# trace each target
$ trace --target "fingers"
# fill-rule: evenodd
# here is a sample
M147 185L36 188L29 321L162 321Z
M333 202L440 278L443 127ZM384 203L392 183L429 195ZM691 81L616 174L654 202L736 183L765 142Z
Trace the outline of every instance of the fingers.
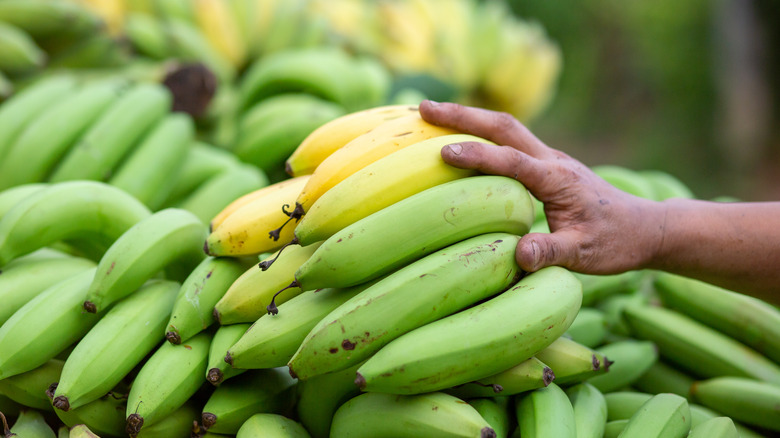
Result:
M579 250L576 237L573 231L561 230L550 234L538 233L526 234L521 238L516 250L516 259L520 268L528 272L534 272L542 268L555 265L573 269L577 268L579 257Z
M481 137L498 144L507 145L524 152L535 157L543 157L550 152L549 148L537 138L522 124L509 114L451 103L439 103L426 100L420 104L419 109L421 116L428 122L436 125L448 127L459 131Z

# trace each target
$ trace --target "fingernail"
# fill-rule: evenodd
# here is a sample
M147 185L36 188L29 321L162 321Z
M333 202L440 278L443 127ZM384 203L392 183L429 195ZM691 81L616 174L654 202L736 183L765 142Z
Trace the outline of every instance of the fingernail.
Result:
M429 103L430 106L435 107L439 105L439 102L433 100L427 99Z
M458 144L451 144L447 146L453 154L458 155L460 155L462 151L462 145Z
M531 242L532 258L532 266L535 271L538 267L540 263L541 256L541 252L538 244L535 240Z

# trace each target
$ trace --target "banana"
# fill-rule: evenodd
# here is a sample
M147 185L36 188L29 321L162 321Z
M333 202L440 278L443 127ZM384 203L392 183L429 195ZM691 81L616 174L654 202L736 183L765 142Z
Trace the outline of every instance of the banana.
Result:
M197 217L185 210L170 208L159 211L140 221L119 237L109 248L98 264L96 277L89 288L84 305L85 310L92 313L101 311L120 299L130 294L136 290L160 270L178 263L184 272L189 273L204 257L201 246L206 234L205 226Z
M70 430L67 426L61 425L57 431L57 438L69 438L70 434Z
M179 344L186 341L196 334L206 329L214 323L213 310L214 306L225 293L233 282L246 270L246 266L238 259L206 257L201 263L196 266L182 284L175 301L172 312L165 330L165 339L174 344Z
M610 362L607 373L590 378L588 382L604 393L614 391L629 386L648 370L652 365L658 361L658 348L652 342L629 339L608 344L598 349L598 352L605 356Z
M275 300L275 294L288 285L295 272L315 251L319 244L306 246L292 245L284 249L283 257L278 260L267 270L263 270L257 265L252 267L243 273L230 287L225 294L214 307L214 315L218 322L223 325L245 322L250 323L255 321L267 312L272 312L273 304L280 304L300 294L302 289L295 287L287 289ZM277 252L273 257L277 257L281 254ZM271 260L270 256L265 261Z
M658 273L655 283L658 293L665 306L679 311L702 323L751 347L780 364L780 310L762 300L736 292L731 291L700 281L668 273Z
M649 369L632 383L632 387L644 392L655 394L664 392L673 393L689 399L691 386L694 382L694 378L660 360L654 363Z
M382 391L400 393L417 393L441 389L483 378L507 369L532 356L547 346L564 333L575 317L581 302L581 285L565 268L547 267L528 275L507 291L487 301L456 314L425 325L405 334L389 343L367 360L358 371L355 383L366 391Z
M780 403L780 386L742 377L718 377L696 382L691 387L692 398L705 406L720 412L740 422L775 432L780 432L780 418L777 414Z
M629 419L618 420L610 421L605 424L604 438L618 438L628 423Z
M58 381L65 361L57 359L51 359L42 365L32 370L7 378L0 380L0 393L12 400L22 405L39 410L51 411L51 403L45 392L51 384Z
M402 117L384 122L368 132L357 137L330 155L320 163L296 201L296 206L306 212L318 198L347 177L371 163L398 150L426 139L445 135L458 133L452 129L440 127L429 124L422 119L418 112Z
M688 438L739 438L740 435L732 419L728 417L717 417L708 420L698 426L692 427Z
M630 293L609 296L597 304L597 308L603 312L608 330L608 336L617 336L627 338L633 337L631 331L624 317L624 309L629 306L644 306L650 304L649 295L638 290Z
M156 17L143 13L130 12L125 18L124 23L124 32L131 46L136 52L154 59L163 59L167 57L171 54L171 50L164 27L164 23Z
M121 162L124 156L129 153L154 123L170 111L172 103L171 93L160 84L140 83L125 92L111 104L73 146L50 175L50 181L57 182L82 179L103 180L110 178L114 170Z
M0 328L0 350L4 353L0 359L0 380L32 370L44 364L76 341L82 338L99 319L101 315L84 315L81 308L88 286L95 274L95 269L90 269L51 286L22 307Z
M159 421L151 425L141 429L136 438L186 438L191 436L193 425L197 420L198 414L198 407L191 401L187 401L180 407Z
M664 393L655 395L642 405L636 413L634 413L619 436L624 438L636 437L682 438L688 436L691 428L691 417L689 405L686 399L677 395Z
M242 68L248 59L248 49L244 40L240 37L238 24L230 10L229 2L220 0L196 0L192 7L196 21L200 28L216 50L220 52L236 69Z
M44 248L14 260L3 267L0 277L0 302L4 303L0 310L0 326L25 304L47 288L65 279L84 271L95 267L95 263L90 260L78 257L71 257L59 252Z
M10 429L10 433L3 434L6 437L16 436L20 438L56 438L55 432L51 428L46 422L42 413L35 410L22 410L13 426Z
M536 389L523 396L517 401L516 410L520 435L524 437L540 437L577 438L577 433L574 410L572 403L565 392L555 383L551 383L547 387Z
M153 210L158 210L172 190L179 172L183 164L182 157L186 156L190 147L193 143L195 131L194 123L191 117L183 113L173 113L166 116L158 123L154 127L135 149L130 156L126 158L108 181L112 185L119 187L134 196Z
M637 171L622 166L612 165L598 165L591 168L598 176L617 188L632 195L647 199L655 199L655 191L653 185Z
M16 73L23 73L43 67L47 60L47 55L26 32L11 24L0 22L0 70L13 74Z
M287 173L293 176L309 175L330 155L357 137L370 131L385 122L399 118L417 112L417 107L409 105L384 105L346 114L320 126L309 134L297 147L287 159L285 166Z
M7 75L0 71L0 103L7 101L15 92L15 85Z
M253 370L226 382L218 387L211 395L202 410L202 424L210 432L231 435L236 434L243 423L256 413L275 413L280 414L290 409L294 400L295 380L291 378L284 368L274 368L273 369Z
M23 91L17 93L0 106L0 126L4 126L0 133L0 159L4 159L5 155L17 137L31 121L40 115L45 109L71 91L76 87L77 82L74 77L64 74L59 74L39 80Z
M256 104L246 112L239 126L238 137L232 151L243 161L253 164L270 174L276 172L284 174L284 163L287 158L310 133L320 126L344 114L344 108L338 104L307 93L285 93L269 97Z
M571 402L573 409L576 434L576 438L602 438L607 420L607 404L604 396L599 390L589 383L585 382L571 387L565 391Z
M370 392L353 398L342 405L334 414L330 436L347 438L371 436L377 438L393 438L403 436L448 437L470 437L481 438L496 437L495 432L472 406L453 396L439 392L415 395L398 395Z
M269 413L256 413L243 423L236 434L236 438L251 438L260 436L270 438L310 438L308 432L297 422L281 415Z
M127 434L134 438L142 432L144 426L148 427L163 420L186 403L202 385L207 363L209 347L212 335L208 332L202 332L189 340L186 344L176 345L164 342L143 365L133 382L128 398L126 415L127 419L126 428Z
M87 425L83 424L78 424L73 426L65 437L70 438L100 438L98 434L97 436Z
M292 205L310 176L302 176L279 182L249 194L244 198L239 198L222 210L226 215L218 214L211 222L212 230L206 241L206 252L211 255L220 256L255 255L279 249L284 243L292 240L294 231L293 227L283 227L284 223L290 219L279 207L279 205ZM277 236L268 234L275 229L282 230Z
M416 328L452 314L473 304L497 294L518 281L521 272L515 261L515 253L519 237L510 234L486 233L464 240L407 265L383 278L327 315L312 329L288 364L292 373L303 380L315 375L339 370L363 361L393 340Z
M237 198L267 185L269 181L267 175L257 167L247 164L241 164L235 168L223 171L211 177L177 204L177 208L185 209L193 213L205 224L209 224L212 218L233 201Z
M588 347L593 348L597 347L603 343L608 334L608 330L604 312L598 309L590 307L582 307L574 321L567 332L568 336L575 341Z
M0 219L18 203L25 199L34 193L48 187L48 183L30 183L28 184L23 184L0 191Z
M115 304L78 343L66 361L52 401L53 407L66 411L77 408L98 399L113 388L160 343L161 333L169 317L179 287L179 283L163 280L156 280L148 283L131 295Z
M205 379L215 386L220 385L224 380L243 373L247 370L234 368L225 361L226 356L229 348L239 340L246 332L250 325L249 323L239 323L237 324L223 325L217 328L212 340L210 347Z
M8 152L0 165L0 189L27 183L40 182L44 180L82 133L86 131L114 100L121 96L128 84L123 80L104 80L97 83L81 87L65 96L35 118L19 136Z
M297 417L313 438L329 438L331 425L336 410L348 400L360 394L360 389L353 383L358 366L354 366L341 371L315 376L305 381L299 380L297 384L298 390L298 397L296 405Z
M53 69L111 69L124 67L131 59L130 49L120 39L105 32L95 34L87 36L63 50L52 55L46 68Z
M506 370L479 380L455 386L444 391L463 399L478 397L498 397L512 395L548 386L556 377L551 368L534 356Z
M71 428L75 428L79 425L87 426L97 436L123 436L124 434L126 403L127 396L116 392L112 391L97 399L78 408L65 411L59 409L55 409L57 416L62 423Z
M195 25L195 11L193 7L193 2L185 0L157 0L151 5L154 10L153 15L159 17L162 21L177 20L181 20Z
M363 218L395 203L425 190L447 182L478 174L473 170L456 168L445 163L441 157L441 148L448 144L467 141L490 142L475 136L460 134L453 134L424 140L390 154L370 164L350 175L318 198L295 227L295 236L302 245L326 239L342 229Z
M555 383L559 385L575 384L586 381L594 376L608 374L612 361L605 355L565 337L559 337L548 346L536 353L535 357L541 361L550 368L555 376Z
M239 167L239 161L231 152L196 140L192 145L183 161L182 167L177 176L175 184L163 205L172 206L195 190L210 178L223 171Z
M631 418L639 409L645 403L652 398L654 394L647 393L631 390L624 390L620 391L615 391L603 394L607 405L607 421L626 420Z
M220 83L229 83L235 80L236 70L230 62L218 51L214 48L203 33L193 24L178 18L173 18L166 21L164 27L166 38L170 47L170 53L168 57L188 61L197 61L206 65L216 76Z
M596 304L613 295L633 292L637 290L642 282L645 275L643 271L633 270L618 274L604 275L594 275L574 273L583 284L583 306L595 306Z
M510 418L508 406L508 397L498 397L496 398L480 398L468 400L468 404L472 406L488 423L494 431L496 438L508 438L512 419Z
M0 5L0 21L14 25L22 29L36 39L58 35L85 35L99 31L103 21L96 14L84 7L73 2L65 2L42 0L7 0Z
M651 184L653 188L654 194L654 199L659 201L674 198L684 198L691 199L696 198L689 188L677 178L670 173L660 170L643 170L638 173Z
M697 377L704 378L726 376L748 377L780 385L780 367L762 355L729 337L718 332L702 324L683 314L665 308L645 306L629 306L624 311L624 315L633 332L638 337L652 341L656 344L662 357L666 360Z

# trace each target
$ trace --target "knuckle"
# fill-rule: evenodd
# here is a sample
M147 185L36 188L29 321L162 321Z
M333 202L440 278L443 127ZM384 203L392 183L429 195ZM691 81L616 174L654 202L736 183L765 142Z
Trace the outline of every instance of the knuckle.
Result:
M515 117L508 113L504 112L496 112L494 120L494 129L500 131L508 131L513 130L517 128L519 123Z

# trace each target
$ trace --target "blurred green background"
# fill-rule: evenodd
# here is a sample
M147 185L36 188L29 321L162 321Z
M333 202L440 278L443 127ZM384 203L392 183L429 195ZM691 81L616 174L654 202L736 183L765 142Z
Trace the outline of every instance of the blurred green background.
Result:
M780 7L780 3L769 0L693 0L682 2L670 0L641 1L593 0L588 2L531 0L508 0L518 17L541 22L552 40L559 44L563 55L563 68L556 95L546 110L528 125L547 144L564 151L589 165L617 164L636 169L654 168L669 171L688 185L698 197L732 196L747 201L780 200Z

